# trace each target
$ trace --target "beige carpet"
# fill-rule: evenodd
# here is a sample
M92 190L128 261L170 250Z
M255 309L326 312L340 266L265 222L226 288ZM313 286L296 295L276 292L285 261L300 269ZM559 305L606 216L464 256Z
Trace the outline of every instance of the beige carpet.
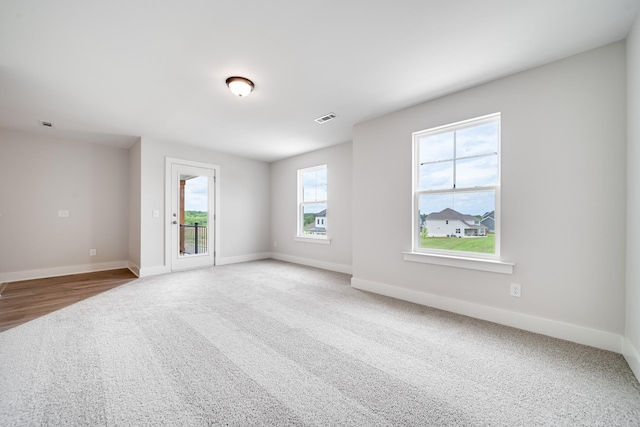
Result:
M632 426L640 425L640 387L622 356L352 289L346 275L270 260L151 277L135 281L0 334L0 426L160 426L266 425L271 426Z

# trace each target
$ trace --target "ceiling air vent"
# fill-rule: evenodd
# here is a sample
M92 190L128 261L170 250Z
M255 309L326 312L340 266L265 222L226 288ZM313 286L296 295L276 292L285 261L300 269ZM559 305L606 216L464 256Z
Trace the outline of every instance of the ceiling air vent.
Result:
M53 126L52 122L44 121L39 121L39 122L42 127L49 128L53 128Z
M325 115L315 119L316 122L321 124L334 119L338 116L334 113L329 113Z

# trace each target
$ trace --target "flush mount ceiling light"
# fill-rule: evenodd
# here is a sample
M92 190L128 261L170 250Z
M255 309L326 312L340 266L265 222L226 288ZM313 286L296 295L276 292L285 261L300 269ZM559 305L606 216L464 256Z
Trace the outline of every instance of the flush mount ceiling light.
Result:
M234 76L227 78L226 83L232 93L240 97L243 97L248 95L253 91L254 87L254 83L248 79L243 77Z

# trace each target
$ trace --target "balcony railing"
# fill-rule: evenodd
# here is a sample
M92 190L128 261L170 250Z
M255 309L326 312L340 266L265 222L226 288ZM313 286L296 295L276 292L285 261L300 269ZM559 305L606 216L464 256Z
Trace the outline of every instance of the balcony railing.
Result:
M180 254L182 255L203 254L208 252L208 231L206 226L202 226L197 223L193 225L180 224Z

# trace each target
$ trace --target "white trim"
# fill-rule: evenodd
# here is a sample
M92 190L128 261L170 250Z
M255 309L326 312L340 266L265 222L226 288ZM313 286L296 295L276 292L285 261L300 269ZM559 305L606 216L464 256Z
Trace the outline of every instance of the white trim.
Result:
M640 382L640 354L636 348L633 345L629 339L625 337L623 341L623 354L632 371L638 380Z
M172 272L171 271L170 267L162 265L163 266L148 267L144 268L140 268L139 275L140 278L157 275L164 274Z
M237 256L229 257L218 257L216 265L219 265L217 266L232 264L246 262L267 259L271 257L271 253L258 253L252 254Z
M327 174L327 187L326 194L328 198L328 168L327 164L324 164L300 169L297 170L297 212L296 228L297 226L296 237L303 237L304 226L303 221L304 213L304 206L308 204L324 204L327 211L328 207L328 199L304 202L304 195L303 174L307 172L321 170L325 170Z
M501 116L501 112L497 112L477 117L463 120L456 122L438 126L429 128L422 130L414 132L413 134L419 134L423 135L438 134L443 133L450 130L461 130L466 128L473 127L484 124L493 122L497 116L499 120Z
M188 166L197 167L201 168L218 170L220 166L212 164L201 162L182 159L179 158L165 157L166 163L173 164L178 164Z
M476 270L505 274L513 274L515 263L501 261L489 259L457 257L456 256L432 254L412 252L403 252L403 257L405 261L431 264Z
M414 132L412 134L412 247L413 253L421 252L422 253L438 255L442 253L446 256L450 255L454 258L461 257L467 259L476 258L481 259L491 259L499 261L501 252L501 166L502 162L501 145L501 111L486 115ZM491 186L460 188L450 188L435 190L420 190L420 148L419 139L424 136L441 134L447 132L453 132L493 122L497 122L497 183ZM495 196L494 211L494 232L495 236L494 253L490 254L479 254L459 252L454 250L434 250L426 248L420 248L420 200L420 195L431 194L452 194L473 193L483 191L493 191ZM452 160L461 159L456 156L454 143L454 151ZM453 176L456 176L454 160ZM474 268L472 267L460 267L464 268ZM449 265L458 267L458 265ZM478 269L486 271L482 268Z
M342 264L320 261L313 259L299 257L293 256L277 253L271 253L271 258L282 261L294 263L313 267L337 272L352 275L352 266Z
M553 337L618 353L622 353L623 337L617 334L530 315L436 295L409 289L356 278L351 278L351 286L354 288L448 311L467 316Z
M128 269L134 274L138 277L140 277L140 267L134 263L130 261L129 261L128 265Z
M94 272L101 271L105 271L124 268L129 268L129 261L114 261L112 262L107 262L91 264L69 266L40 269L5 273L0 274L0 283L53 277Z
M213 209L214 225L214 243L213 250L214 254L213 261L213 266L217 265L216 254L220 252L220 217L220 185L221 179L220 166L212 164L169 157L165 157L165 187L164 191L165 203L165 237L164 241L165 249L165 257L164 262L167 269L171 272L172 262L172 245L171 241L172 233L172 170L172 166L176 164L181 165L209 169L213 170L215 179L214 184L214 205ZM161 273L152 273L147 275L163 274ZM155 271L156 267L151 270Z
M331 238L314 237L294 236L293 239L294 241L319 244L324 244L329 245L331 242Z

